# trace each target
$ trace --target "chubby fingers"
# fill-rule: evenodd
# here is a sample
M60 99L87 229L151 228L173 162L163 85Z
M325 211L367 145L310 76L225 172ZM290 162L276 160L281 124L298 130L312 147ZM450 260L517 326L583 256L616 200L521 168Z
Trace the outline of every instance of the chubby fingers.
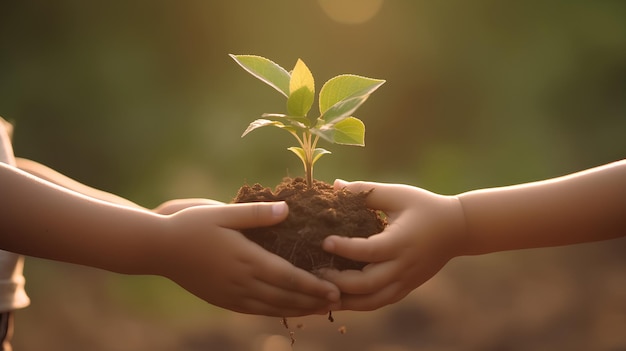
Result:
M371 263L362 270L347 270L343 271L331 270L323 270L321 273L322 277L335 284L342 292L350 294L371 294L381 289L392 282L394 278L400 273L397 270L397 265L394 259L397 255L396 250L392 244L392 241L388 240L387 236L384 232L367 238L351 238L336 236L329 236L323 241L322 248L328 252L342 256L353 260Z
M371 294L346 294L342 295L341 310L366 311L375 310L388 305L398 302L408 295L410 291L403 288L402 282L393 282L388 285L386 285Z
M288 317L314 314L338 305L340 298L339 288L330 282L302 269L298 268L286 260L264 249L260 246L235 233L231 233L227 238L237 239L236 247L239 251L237 258L230 266L232 272L230 280L234 282L232 289L223 301L222 307L241 312L246 313Z
M307 309L308 314L338 304L340 300L340 291L338 287L332 283L294 266L287 261L273 254L268 254L266 259L260 262L256 275L256 279L262 283L263 288L255 289L254 297L262 301L268 301L283 308L282 314L285 314L284 309L296 307L303 309Z
M336 285L344 294L359 295L368 295L376 293L384 289L393 283L399 273L397 267L393 261L387 261L387 262L371 264L367 266L362 270L348 270L340 271L332 269L320 270L320 276Z
M348 287L353 288L353 293L346 291L342 294L341 303L341 309L364 311L377 309L384 306L398 302L404 298L416 288L422 285L436 274L443 265L424 262L420 264L415 264L410 267L399 265L395 265L391 262L385 262L381 264L375 264L365 267L370 270L365 272L360 276L356 274L352 277L347 275L341 276L345 272L330 272L328 276L330 281L335 281L344 280L344 285L353 284ZM369 279L371 285L363 288L363 283L365 279Z
M360 181L352 182L348 182L338 179L334 183L334 188L338 190L344 188L355 193L372 191L366 198L366 202L369 207L387 212L399 211L406 207L407 195L414 188L410 186L401 184L390 184Z
M232 229L239 229L259 227L274 225L286 219L288 212L288 206L284 201L277 202L263 202L243 203L223 205L203 206L194 206L178 212L174 215L198 211L204 218L209 218L212 223L220 227Z
M392 242L388 237L387 229L381 233L373 235L367 238L352 238L333 235L326 237L322 243L322 248L327 252L357 261L371 263L385 261L393 258L396 250Z

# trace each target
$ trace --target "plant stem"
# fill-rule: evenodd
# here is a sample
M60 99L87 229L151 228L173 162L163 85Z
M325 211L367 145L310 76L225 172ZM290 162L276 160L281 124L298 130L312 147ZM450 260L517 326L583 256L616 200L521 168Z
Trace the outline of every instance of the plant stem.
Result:
M305 165L306 179L308 187L311 188L313 183L313 150L311 142L311 134L304 132L303 135L305 158Z

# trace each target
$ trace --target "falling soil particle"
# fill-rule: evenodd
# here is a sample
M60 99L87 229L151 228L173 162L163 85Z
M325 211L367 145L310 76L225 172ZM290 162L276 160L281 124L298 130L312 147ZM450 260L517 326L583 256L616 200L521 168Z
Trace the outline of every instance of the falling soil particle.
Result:
M281 322L281 323L287 330L289 334L290 340L290 344L293 351L293 345L294 345L296 340L295 337L295 332L291 331L288 324L286 317L282 317Z

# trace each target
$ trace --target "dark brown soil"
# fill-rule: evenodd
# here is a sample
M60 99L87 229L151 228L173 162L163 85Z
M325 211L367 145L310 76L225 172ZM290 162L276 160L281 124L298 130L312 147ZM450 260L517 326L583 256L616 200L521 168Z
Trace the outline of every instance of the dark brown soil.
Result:
M286 201L289 207L289 214L286 220L274 226L242 230L244 235L268 250L284 258L300 268L313 272L321 268L350 269L362 269L366 263L349 260L323 251L320 245L324 238L332 234L353 237L368 237L382 231L387 223L377 211L367 208L365 200L370 192L352 193L345 189L335 191L330 184L321 181L313 180L313 186L309 188L303 178L286 178L273 190L258 184L251 186L245 185L241 187L233 202L237 203L267 201Z

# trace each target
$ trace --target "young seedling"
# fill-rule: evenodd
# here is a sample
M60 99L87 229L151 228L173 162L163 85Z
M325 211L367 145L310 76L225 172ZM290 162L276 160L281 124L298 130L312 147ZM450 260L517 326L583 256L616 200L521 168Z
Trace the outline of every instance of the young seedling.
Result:
M308 186L312 186L314 165L323 155L331 153L328 150L316 147L320 138L332 143L348 145L364 146L365 127L363 122L352 115L385 80L375 79L349 74L340 75L330 79L322 87L319 93L319 117L311 118L307 116L314 102L315 96L315 87L313 75L302 60L298 59L293 70L289 72L270 60L260 56L250 55L234 55L229 55L242 67L251 74L275 89L287 98L287 114L273 113L264 113L260 119L253 121L243 133L242 137L254 130L266 126L274 126L287 131L297 139L299 146L287 148L298 156L303 164Z

